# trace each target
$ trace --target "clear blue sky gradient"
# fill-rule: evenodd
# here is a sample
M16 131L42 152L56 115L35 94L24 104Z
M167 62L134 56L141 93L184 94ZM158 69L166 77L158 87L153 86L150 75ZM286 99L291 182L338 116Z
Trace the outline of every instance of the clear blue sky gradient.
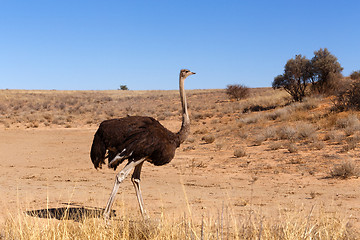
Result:
M269 87L275 76L282 73L286 61L301 53L311 60L314 51L325 47L336 56L344 68L343 75L349 75L352 71L360 69L360 21L359 17L360 1L305 0L301 1L239 1L224 0L220 1L203 0L181 1L159 0L146 1L136 0L126 1L116 0L0 0L0 89L106 90L119 88L120 84L124 84L133 90L164 89L178 89L178 73L181 68L187 68L198 73L187 80L186 89L225 88L227 84L239 83L251 87Z

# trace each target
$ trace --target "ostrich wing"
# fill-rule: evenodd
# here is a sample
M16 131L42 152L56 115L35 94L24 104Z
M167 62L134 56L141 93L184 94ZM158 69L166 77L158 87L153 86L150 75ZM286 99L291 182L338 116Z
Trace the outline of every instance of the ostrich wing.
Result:
M133 162L143 158L147 158L148 160L156 165L161 165L167 163L173 158L176 147L179 145L176 135L165 128L157 121L150 117L142 117L135 116L118 119L114 119L105 121L100 125L99 130L101 129L101 134L106 146L109 151L109 167L116 169L117 166L127 159L131 159Z

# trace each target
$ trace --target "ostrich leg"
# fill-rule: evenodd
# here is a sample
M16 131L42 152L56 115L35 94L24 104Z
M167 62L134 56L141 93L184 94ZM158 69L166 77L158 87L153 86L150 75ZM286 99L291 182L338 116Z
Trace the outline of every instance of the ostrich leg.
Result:
M139 160L134 162L132 161L127 163L127 164L116 176L114 186L108 201L105 209L103 215L106 221L110 218L110 214L111 208L115 199L116 194L119 188L120 184L126 177L131 171L132 169L145 161L145 159L141 159Z
M134 186L136 193L140 209L142 215L144 219L148 219L149 218L145 210L144 211L144 206L143 199L141 194L140 185L140 175L143 163L143 162L136 166L132 175L131 180Z

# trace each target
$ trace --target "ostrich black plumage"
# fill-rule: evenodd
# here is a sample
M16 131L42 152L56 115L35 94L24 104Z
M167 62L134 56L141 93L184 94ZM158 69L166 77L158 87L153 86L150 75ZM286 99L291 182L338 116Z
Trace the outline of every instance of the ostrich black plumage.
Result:
M164 127L154 118L141 116L129 116L124 118L107 120L102 122L95 134L92 145L90 155L95 168L101 168L105 163L105 159L108 158L108 167L116 170L117 166L126 160L128 161L125 167L116 175L115 182L113 189L104 211L104 218L109 220L111 208L120 184L130 172L134 169L131 180L135 188L141 212L143 217L147 217L140 189L140 175L143 162L147 161L157 166L163 165L169 163L173 158L176 150L186 139L190 129L190 121L187 109L187 104L184 86L184 81L188 76L196 74L186 69L181 69L179 79L179 88L182 107L182 122L181 129L176 133L171 132Z

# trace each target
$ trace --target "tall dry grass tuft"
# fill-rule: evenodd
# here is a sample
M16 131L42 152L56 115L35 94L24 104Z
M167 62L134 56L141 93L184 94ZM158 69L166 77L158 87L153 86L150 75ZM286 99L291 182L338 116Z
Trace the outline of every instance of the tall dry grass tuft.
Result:
M0 229L1 234L0 239L17 239L21 240L36 239L90 239L95 240L100 239L104 240L111 239L229 239L332 239L358 239L358 233L351 225L348 221L342 218L335 213L330 213L324 209L314 211L314 207L310 209L299 209L292 211L282 211L277 217L267 218L253 211L251 211L243 216L235 215L230 206L223 206L217 215L212 215L209 213L204 213L200 216L187 215L177 218L168 216L162 212L160 219L149 220L147 221L139 220L139 216L126 215L119 219L115 219L111 221L111 225L106 225L102 218L86 218L77 222L69 220L41 219L20 214L16 217L8 219Z

